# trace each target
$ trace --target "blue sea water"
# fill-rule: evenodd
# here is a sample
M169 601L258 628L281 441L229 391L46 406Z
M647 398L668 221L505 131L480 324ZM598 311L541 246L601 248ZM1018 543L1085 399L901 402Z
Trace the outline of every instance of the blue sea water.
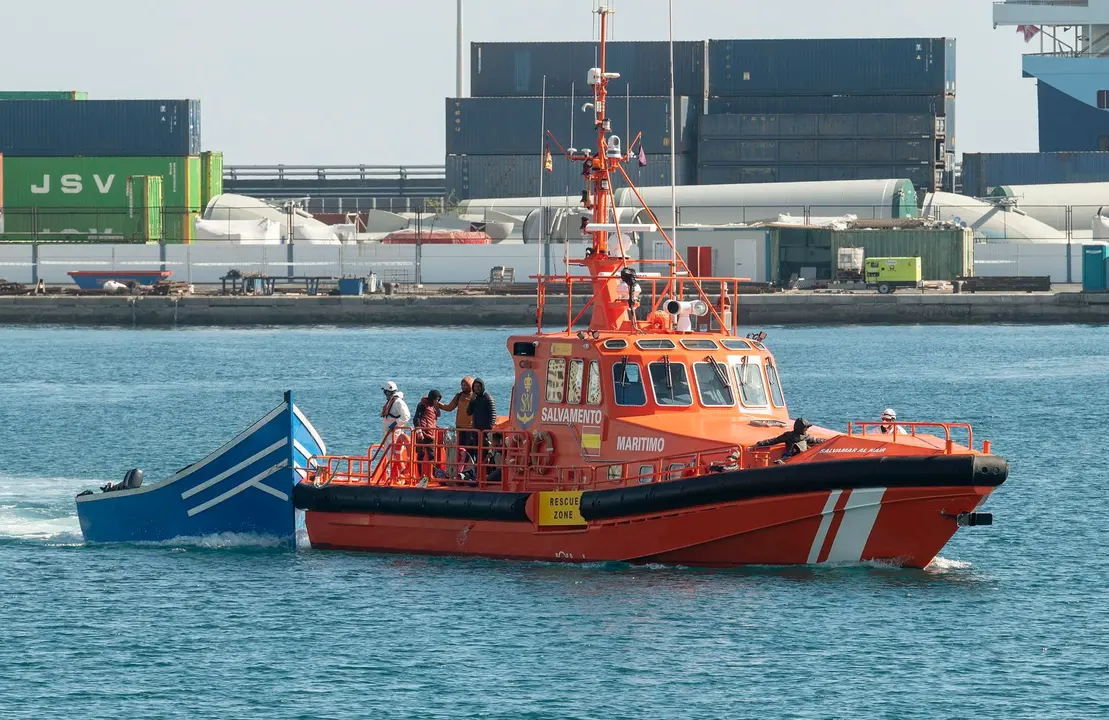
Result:
M967 420L1011 463L1010 479L987 503L996 525L962 530L928 570L917 571L875 566L720 570L612 565L573 566L278 549L240 537L197 538L153 546L83 546L72 496L140 466L155 480L202 456L278 403L288 388L335 452L360 452L379 435L380 383L393 378L415 403L430 386L449 394L463 373L483 376L497 399L507 405L512 372L501 329L213 329L158 331L0 327L0 718L448 718L862 718L1088 718L1109 716L1109 535L1107 528L1105 428L1109 426L1109 327L867 327L770 329L792 413L841 430L849 419L872 419L890 405L905 419Z

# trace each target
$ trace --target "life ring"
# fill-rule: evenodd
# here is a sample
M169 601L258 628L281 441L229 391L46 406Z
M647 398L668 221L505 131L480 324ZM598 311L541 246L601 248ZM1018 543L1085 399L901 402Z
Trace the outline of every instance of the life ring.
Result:
M505 464L514 476L521 476L528 461L529 439L526 434L513 433L505 435L503 441Z
M649 314L647 320L648 330L658 332L669 332L672 328L673 319L670 313L663 310L656 310Z
M550 431L533 431L529 452L529 456L533 468L537 474L542 475L546 474L547 470L554 465L555 457L555 444Z

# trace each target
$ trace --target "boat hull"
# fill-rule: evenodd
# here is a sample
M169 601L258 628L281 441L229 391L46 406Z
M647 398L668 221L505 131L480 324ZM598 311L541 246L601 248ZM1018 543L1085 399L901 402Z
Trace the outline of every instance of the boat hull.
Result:
M77 508L82 533L87 542L160 542L182 537L198 537L228 533L259 535L274 538L289 544L295 543L295 512L291 500L292 489L304 478L309 459L326 451L317 433L293 402L291 393L286 393L285 401L231 441L198 462L180 470L166 481L124 490L78 495Z
M813 464L736 472L650 486L584 493L580 509L588 524L575 527L542 527L534 519L534 500L526 493L469 492L345 486L317 488L303 484L294 490L294 503L306 509L306 527L314 548L447 555L467 555L525 560L580 562L655 562L699 566L726 567L755 564L778 565L879 561L907 567L925 567L959 529L958 515L974 512L1005 477L1007 470L1001 459L966 456L960 460L931 458ZM931 485L917 478L931 468L936 481Z

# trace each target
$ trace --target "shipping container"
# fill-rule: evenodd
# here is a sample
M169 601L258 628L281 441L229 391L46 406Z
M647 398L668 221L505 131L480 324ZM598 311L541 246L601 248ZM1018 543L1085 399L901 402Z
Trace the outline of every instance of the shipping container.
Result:
M0 103L0 151L11 157L134 156L181 156L198 154L201 148L200 125L200 104L198 100L88 100L81 102L58 100L12 100Z
M1109 152L1060 152L1050 153L963 153L963 194L975 197L986 197L994 187L1004 185L1032 185L1070 183L1109 182Z
M446 156L446 191L460 200L470 199L535 197L539 196L539 180L542 164L541 156L537 153L529 155L492 155ZM542 172L544 196L577 196L586 187L581 164L571 163L560 157L553 157L553 173ZM626 163L624 167L633 183L641 187L670 185L670 155L647 155L647 166L639 167L637 162ZM696 168L691 156L680 154L677 158L678 185L690 184L694 181ZM617 189L625 184L622 178L613 183Z
M954 47L946 38L892 38L884 39L709 40L709 96L745 95L783 95L897 94L944 95L954 71L946 65L954 59Z
M5 167L4 156L0 153L0 233L3 233L3 220L4 198L4 173Z
M950 100L950 108L954 108L954 97L948 98L941 94L933 95L909 95L901 94L879 95L829 95L803 96L713 96L708 99L706 111L709 115L722 114L816 114L859 113L943 115Z
M542 98L465 98L446 100L446 147L448 155L520 155L539 151L543 138ZM611 120L613 132L622 138L624 147L640 133L646 153L668 153L670 149L670 99L661 97L631 97L609 97L606 116ZM563 147L593 147L596 142L594 112L582 112L583 100L571 100L567 98L548 98L546 105L546 128ZM697 101L681 96L677 99L678 113L675 119L675 128L678 134L678 153L692 152L696 143ZM557 152L556 144L548 140L553 152Z
M782 227L775 229L778 236L781 278L787 279L803 266L816 266L819 280L834 279L836 259L844 248L862 248L865 257L921 257L923 279L931 281L953 281L956 277L973 276L973 232L966 229L948 229L944 230L917 228L870 230L834 230L825 228L793 227Z
M547 96L570 96L572 92L580 98L593 96L586 82L588 69L599 66L598 44L594 42L483 42L471 44L470 93L471 97L521 97L542 95L545 75ZM626 92L639 96L670 95L670 53L668 43L656 41L610 42L607 46L606 70L620 74L620 78L609 83L610 93L622 95ZM674 43L675 94L702 97L704 93L704 66L707 41L680 41Z
M707 115L698 119L697 130L700 143L707 139L726 138L740 139L745 138L866 138L870 139L887 138L921 139L942 136L940 132L945 124L944 120L931 115L883 113L844 113L840 114L725 114Z
M792 182L817 182L839 180L865 180L898 179L909 180L918 191L931 192L936 188L931 165L864 165L860 164L828 165L815 164L801 165L771 164L744 164L699 162L697 166L697 185L706 185Z
M159 176L129 176L127 179L128 219L132 221L134 230L128 240L134 242L143 242L158 241L162 239L163 203L163 179Z
M202 212L213 198L223 193L223 152L208 151L201 154L201 193L199 206Z
M88 100L87 92L81 91L0 91L0 101L15 100Z
M703 139L699 144L697 156L700 164L717 164L732 163L743 164L764 163L787 164L833 164L854 163L870 165L883 164L920 164L931 165L936 162L936 146L933 140L865 140L843 139L785 140L749 140Z
M7 233L57 233L71 231L86 235L122 236L128 204L127 181L128 176L157 176L162 178L162 202L165 214L163 236L167 242L190 242L193 236L193 222L201 209L200 157L109 157L33 158L8 156L4 162L7 180L4 185L5 229Z

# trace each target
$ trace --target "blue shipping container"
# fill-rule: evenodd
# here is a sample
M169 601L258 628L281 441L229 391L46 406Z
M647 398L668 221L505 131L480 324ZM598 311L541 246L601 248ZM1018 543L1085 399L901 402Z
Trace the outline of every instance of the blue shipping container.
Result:
M707 114L776 114L875 113L944 115L946 107L954 108L954 98L947 98L941 94L933 95L823 95L801 96L713 96L708 99Z
M1003 185L1023 185L1098 182L1109 182L1109 152L1091 152L1026 153L963 153L963 193L975 197L986 197L992 188Z
M14 100L0 103L0 155L37 157L100 156L183 156L200 154L200 100L89 100L78 102L62 100Z
M898 165L822 164L793 165L764 163L738 164L701 162L697 167L697 185L791 182L815 182L841 180L887 179L907 179L920 191L930 192L935 190L936 178L931 165Z
M541 158L538 153L523 155L489 155L449 156L445 157L446 173L446 192L460 199L535 197L539 195L539 177L543 175L543 192L545 196L577 196L586 187L581 165L572 163L557 155L553 157L553 172L542 172ZM670 185L670 155L659 155L649 155L647 165L640 168L635 161L624 165L632 182L641 187ZM678 155L676 165L679 185L694 184L696 167L690 155ZM618 188L626 185L621 177L614 185Z
M517 155L538 152L543 142L542 98L448 98L446 102L446 149L448 155ZM648 154L670 152L670 101L668 97L631 97L630 104L625 97L610 97L607 102L607 117L611 120L613 132L622 138L625 147L641 131L643 146ZM594 147L596 142L593 110L582 112L582 106L588 99L546 98L546 128L565 147ZM680 96L675 120L678 137L678 153L692 151L696 141L697 103ZM554 152L556 143L548 141ZM628 121L630 108L630 134Z
M937 120L933 115L913 114L844 113L840 114L762 114L740 115L708 115L700 118L698 125L699 144L710 139L787 138L814 138L875 139L879 138L930 139L939 136Z
M517 97L542 95L544 75L547 96L569 96L573 87L577 96L591 95L586 79L588 69L599 66L597 42L490 42L471 44L471 97ZM608 44L607 69L622 76L609 84L610 92L645 96L670 94L670 54L667 42L613 42ZM704 93L704 64L706 41L674 42L675 94L702 97Z
M890 39L732 40L709 40L709 96L752 95L781 95L785 96L855 94L873 95L896 94L945 95L954 70L946 65L954 59L954 42L944 38L898 38Z

